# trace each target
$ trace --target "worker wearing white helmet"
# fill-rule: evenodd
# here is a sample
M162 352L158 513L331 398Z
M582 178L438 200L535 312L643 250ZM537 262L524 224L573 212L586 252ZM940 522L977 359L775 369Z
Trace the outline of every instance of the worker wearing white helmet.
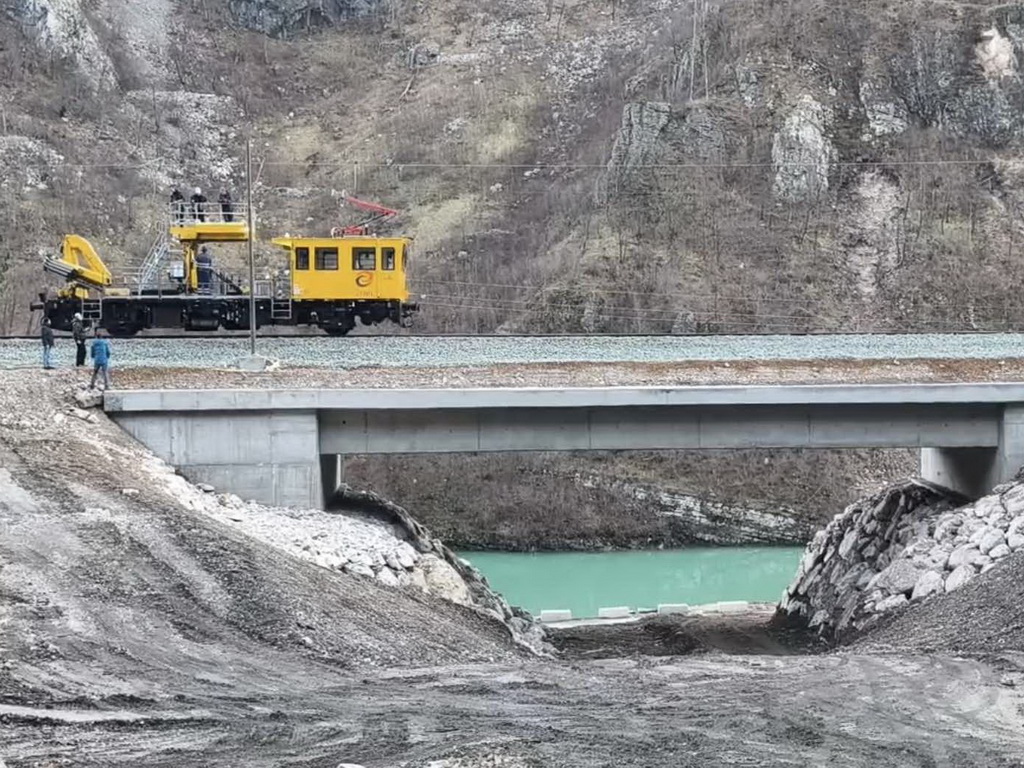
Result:
M206 218L206 212L205 207L208 199L203 195L200 187L196 187L193 194L190 199L196 221L200 222L204 222Z
M74 342L76 346L76 367L80 367L84 366L86 357L86 335L83 318L81 312L76 312L73 317L72 326L72 333Z

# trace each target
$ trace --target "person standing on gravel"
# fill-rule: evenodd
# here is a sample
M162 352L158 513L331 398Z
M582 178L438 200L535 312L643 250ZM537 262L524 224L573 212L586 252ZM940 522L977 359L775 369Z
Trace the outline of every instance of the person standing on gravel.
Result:
M41 336L43 351L43 366L44 370L49 370L53 369L52 358L53 349L55 344L54 337L54 333L49 318L44 318L42 322L41 331Z
M76 367L80 367L84 366L86 358L86 336L84 326L83 318L81 313L75 313L73 318L72 329L73 339L76 345Z
M90 389L95 389L97 375L102 371L104 386L105 390L110 388L109 365L111 353L111 349L109 341L105 337L105 332L101 329L96 329L96 337L92 344L91 353L94 365L94 369L90 385Z

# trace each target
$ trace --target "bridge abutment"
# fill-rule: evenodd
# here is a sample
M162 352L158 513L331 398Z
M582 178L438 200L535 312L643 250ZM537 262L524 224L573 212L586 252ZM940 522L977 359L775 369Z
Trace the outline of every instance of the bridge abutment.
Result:
M120 426L160 457L177 468L192 482L209 484L219 489L263 504L307 508L322 508L324 499L317 413L313 410L237 411L198 411L118 413L115 417Z
M994 447L965 447L921 448L920 473L923 479L953 490L971 498L978 498L990 492L995 485L1011 480L1024 463L1024 407L1008 404L1003 410L998 429L998 445Z

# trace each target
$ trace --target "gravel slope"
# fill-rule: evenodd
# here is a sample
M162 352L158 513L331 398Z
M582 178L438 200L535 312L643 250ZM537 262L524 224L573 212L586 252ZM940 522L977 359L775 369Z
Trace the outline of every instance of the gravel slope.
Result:
M954 591L908 607L855 643L853 647L879 649L890 648L911 649L929 652L996 655L1011 652L1024 656L1024 552L1018 552L997 563L995 567Z
M702 336L448 337L376 336L263 338L258 341L258 352L294 366L347 369L368 366L480 366L502 364L588 362L642 362L774 360L881 360L921 358L1000 359L1018 357L1024 349L1024 334L921 334L917 335ZM228 366L249 353L249 341L244 338L161 339L155 338L114 339L114 362L119 367ZM40 357L39 342L31 340L0 340L0 368L38 365ZM74 346L69 339L58 339L56 353L58 366L73 362Z

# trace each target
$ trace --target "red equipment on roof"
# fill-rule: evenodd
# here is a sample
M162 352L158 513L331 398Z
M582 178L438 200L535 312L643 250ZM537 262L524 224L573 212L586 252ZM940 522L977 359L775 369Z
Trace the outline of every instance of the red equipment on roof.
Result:
M382 223L398 215L399 211L378 204L356 198L343 191L341 197L343 206L347 204L357 209L373 214L358 224L336 227L331 230L331 237L346 236L360 236L369 234L369 227L378 222Z

